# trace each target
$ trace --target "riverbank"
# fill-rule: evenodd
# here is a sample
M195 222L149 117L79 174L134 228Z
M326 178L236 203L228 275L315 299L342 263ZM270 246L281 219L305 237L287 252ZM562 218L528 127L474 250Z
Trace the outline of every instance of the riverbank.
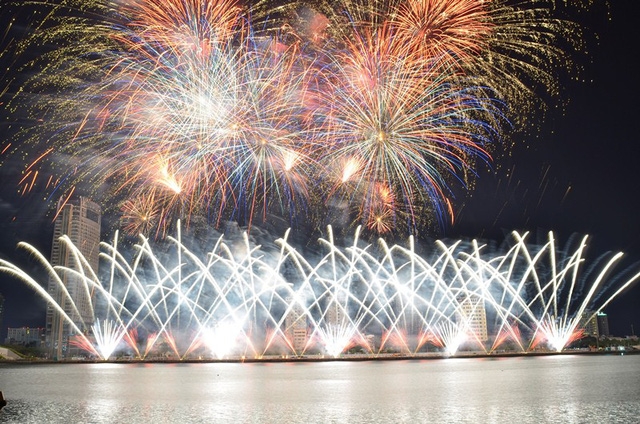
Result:
M121 364L142 364L165 363L169 364L190 363L285 363L326 362L386 361L407 360L434 360L464 358L485 358L493 359L523 357L557 356L566 355L608 355L613 356L636 355L640 354L640 350L616 351L569 350L560 352L543 351L527 352L504 352L496 353L474 352L460 352L455 355L447 355L440 352L409 354L388 353L374 355L368 354L344 354L337 357L318 355L295 356L291 355L269 355L258 357L234 356L220 359L208 358L187 358L183 359L155 357L143 359L127 358L116 358L107 360L87 359L50 360L44 359L18 359L12 360L0 359L0 363L9 364L77 364L98 363Z

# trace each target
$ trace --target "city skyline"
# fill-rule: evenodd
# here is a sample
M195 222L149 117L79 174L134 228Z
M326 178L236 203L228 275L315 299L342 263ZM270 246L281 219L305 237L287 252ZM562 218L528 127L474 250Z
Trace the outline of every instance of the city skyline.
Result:
M514 130L514 150L498 152L491 169L479 169L480 177L469 193L459 193L454 210L455 222L443 229L441 236L449 238L477 238L501 242L505 234L516 229L529 231L552 230L559 234L560 243L566 242L574 233L592 235L592 252L596 256L609 250L626 252L629 267L640 260L639 221L633 217L636 209L633 140L637 138L632 123L639 107L632 102L638 92L638 82L633 79L632 56L627 51L634 42L634 35L630 25L624 24L637 10L637 6L623 2L610 6L611 22L603 13L607 9L596 3L595 12L582 12L579 22L599 32L601 44L589 46L590 59L585 59L583 77L587 82L565 81L561 96L568 99L565 115L552 113L548 122L541 123L538 129ZM50 241L37 233L52 231L51 215L43 213L48 204L35 196L18 198L12 188L2 187L2 228L7 229L0 252L3 259L22 261L14 247L19 240L39 245L47 255ZM611 327L622 336L632 323L638 324L639 312L635 306L640 290L635 286L615 302L615 311L609 312ZM6 298L16 292L21 310L28 309L22 298L35 299L28 290L9 287L3 276L0 292L4 292ZM4 320L7 324L15 321L15 311ZM7 299L5 306L8 311L15 303ZM0 169L3 179L8 171ZM32 319L23 314L25 322Z

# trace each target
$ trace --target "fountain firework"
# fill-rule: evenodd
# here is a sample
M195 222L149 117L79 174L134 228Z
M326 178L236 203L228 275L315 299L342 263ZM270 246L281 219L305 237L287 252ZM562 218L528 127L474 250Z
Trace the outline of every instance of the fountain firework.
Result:
M118 349L131 351L139 359L147 359L161 350L175 358L262 358L266 355L301 355L313 353L336 357L353 347L372 356L391 351L413 356L431 345L446 355L454 355L462 345L490 353L509 339L520 353L542 346L559 352L581 334L584 315L597 313L640 276L639 272L606 297L607 276L622 254L615 255L587 277L582 277L586 236L572 254L558 252L552 233L543 246L531 247L525 234L513 233L513 245L506 253L496 254L474 241L470 243L436 241L428 256L417 254L411 237L408 246L388 245L381 239L377 245L362 245L356 232L352 246L343 249L335 245L330 226L327 239L318 241L326 253L312 261L288 241L288 233L269 248L257 246L245 232L241 241L220 237L206 255L199 255L185 247L180 237L170 239L172 253L156 253L148 240L142 237L130 262L118 248L117 237L112 244L102 243L103 269L109 269L102 281L89 269L77 248L64 236L61 240L83 266L75 268L52 267L31 245L20 244L39 259L63 290L63 278L79 278L87 293L92 293L93 322L83 322L67 312L60 303L74 301L66 290L63 300L57 302L26 272L6 261L0 261L0 270L14 275L34 289L71 324L77 345L105 361ZM303 343L294 340L296 330L302 331Z

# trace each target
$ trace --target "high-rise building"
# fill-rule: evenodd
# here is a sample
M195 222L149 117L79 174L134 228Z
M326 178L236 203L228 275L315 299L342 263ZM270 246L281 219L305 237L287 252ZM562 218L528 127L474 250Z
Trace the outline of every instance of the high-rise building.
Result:
M326 323L336 328L340 328L346 323L347 319L345 311L337 301L332 301L327 309L326 314Z
M300 303L294 302L292 307L285 319L285 333L292 345L295 352L299 354L304 352L308 339L307 318L304 308ZM288 302L291 302L292 298L287 298Z
M480 296L474 295L469 295L459 300L460 302L460 306L457 315L458 322L465 322L467 326L469 335L472 340L476 340L480 342L484 342L488 340L488 335L486 313L484 302Z
M66 235L79 251L93 271L97 274L98 269L101 220L101 208L95 203L84 197L78 197L58 206L58 214L55 219L51 259L52 266L61 266L79 271L83 268L68 245L60 241L61 236ZM88 326L92 325L94 320L90 299L91 294L86 290L86 286L79 276L63 273L59 275L68 293L68 297L55 278L50 277L48 285L48 292L78 327L82 331L87 331ZM49 305L47 309L46 324L46 341L52 358L61 358L69 355L69 338L74 335L76 330L64 319L62 314L55 308Z
M608 317L606 313L600 312L599 311L596 316L598 332L599 336L609 337L610 335L609 327L608 322Z
M585 336L592 336L598 338L599 336L599 328L597 319L597 315L591 310L586 310L581 317L580 324L583 330Z

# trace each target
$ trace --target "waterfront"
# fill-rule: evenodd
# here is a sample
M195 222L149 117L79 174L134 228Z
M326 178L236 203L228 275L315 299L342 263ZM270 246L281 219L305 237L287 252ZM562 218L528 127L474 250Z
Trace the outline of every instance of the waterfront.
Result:
M357 423L384 422L550 422L580 423L591 422L637 422L638 414L640 356L600 355L560 355L556 356L499 358L456 358L440 360L414 360L346 362L162 364L88 364L0 365L0 387L10 404L0 412L1 423L81 422L86 423L136 422Z

